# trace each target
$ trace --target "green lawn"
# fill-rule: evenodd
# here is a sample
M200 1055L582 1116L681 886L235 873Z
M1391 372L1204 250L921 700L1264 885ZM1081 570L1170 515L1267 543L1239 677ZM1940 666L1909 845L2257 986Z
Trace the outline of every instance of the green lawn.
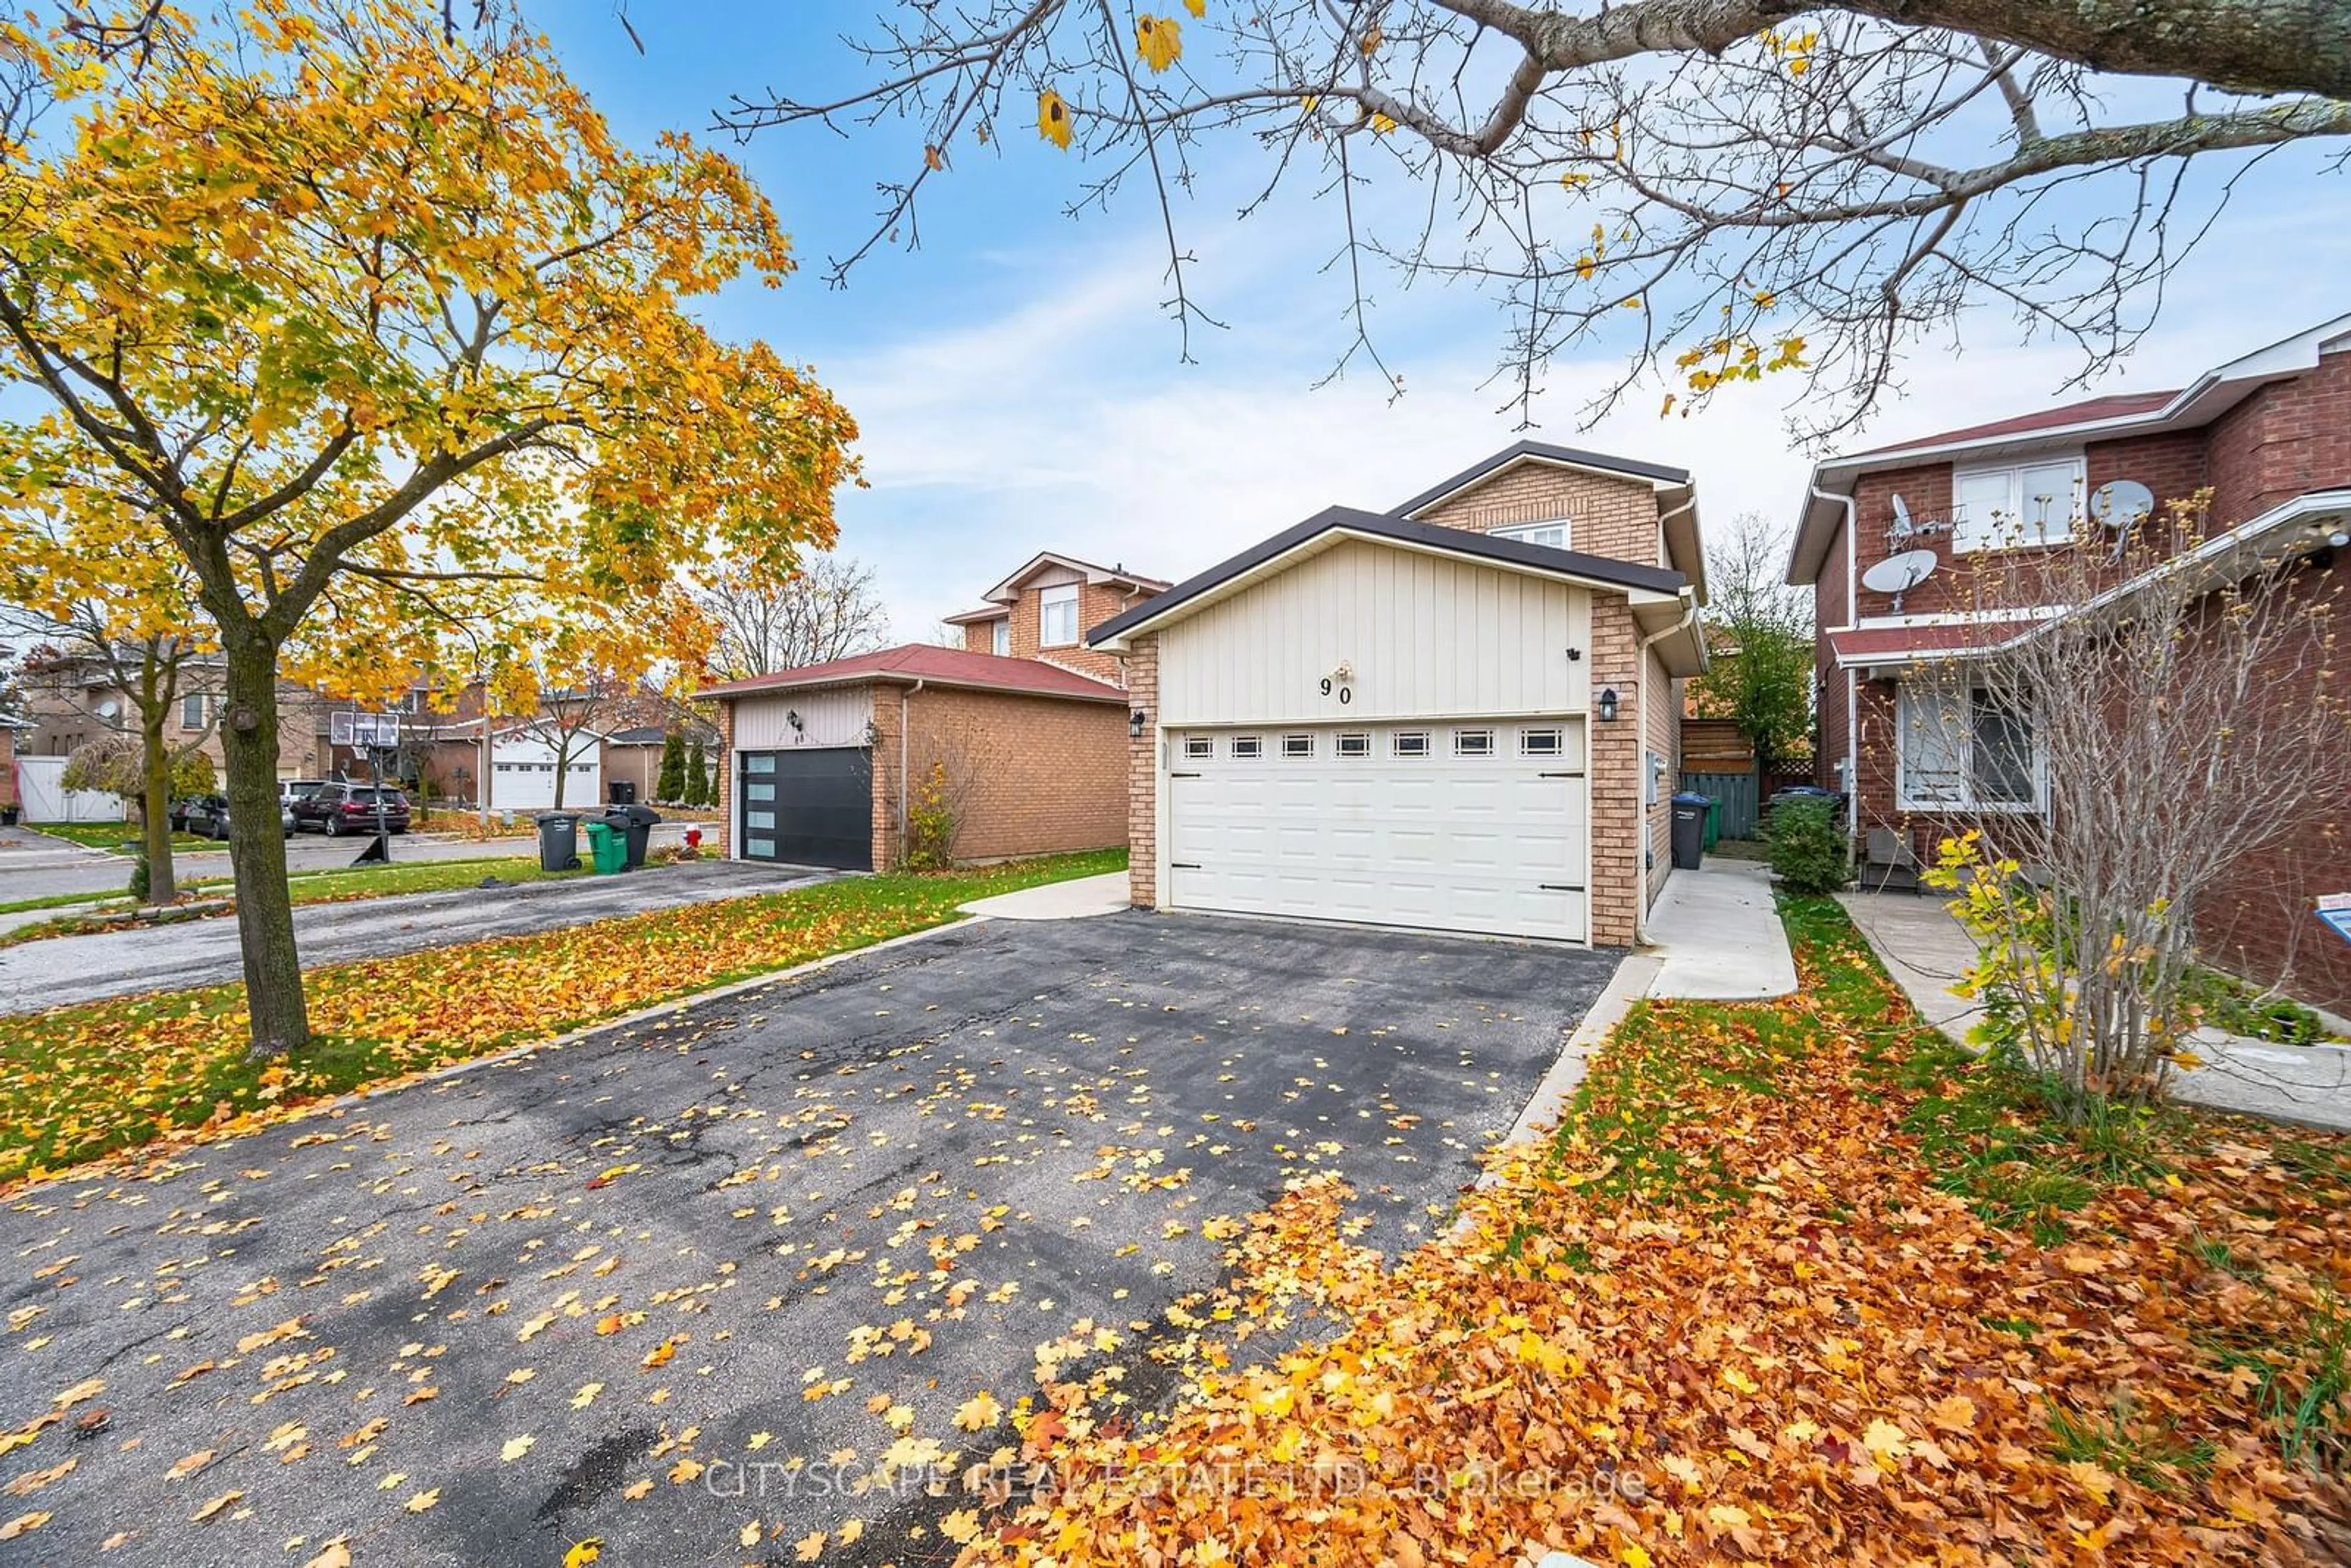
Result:
M592 1021L949 922L964 903L1031 885L1120 870L1124 850L1039 859L943 874L884 874L590 923L569 928L317 969L306 977L313 1045L295 1060L266 1064L247 1060L242 985L170 992L0 1019L0 1186L150 1142L176 1129L239 1127L312 1100L558 1035ZM465 863L476 880L486 862Z
M136 825L124 821L114 822L26 824L29 831L87 847L126 855L135 851L140 831ZM172 847L175 851L196 850L225 850L225 844L182 831L172 834Z

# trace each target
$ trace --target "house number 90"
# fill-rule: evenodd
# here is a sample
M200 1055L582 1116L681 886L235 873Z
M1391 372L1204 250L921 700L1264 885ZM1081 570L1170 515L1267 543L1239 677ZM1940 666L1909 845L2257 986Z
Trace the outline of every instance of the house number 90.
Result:
M1351 687L1342 685L1336 688L1336 694L1340 702L1343 706L1352 703L1352 691ZM1323 677L1320 683L1321 694L1326 696L1332 695L1334 688L1334 683L1330 677Z

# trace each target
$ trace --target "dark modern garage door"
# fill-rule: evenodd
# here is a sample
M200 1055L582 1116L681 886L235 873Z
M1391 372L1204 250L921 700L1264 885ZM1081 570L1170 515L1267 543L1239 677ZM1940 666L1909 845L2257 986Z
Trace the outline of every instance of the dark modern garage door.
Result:
M740 754L738 768L742 858L853 870L872 870L872 767L870 750L862 747L825 747Z

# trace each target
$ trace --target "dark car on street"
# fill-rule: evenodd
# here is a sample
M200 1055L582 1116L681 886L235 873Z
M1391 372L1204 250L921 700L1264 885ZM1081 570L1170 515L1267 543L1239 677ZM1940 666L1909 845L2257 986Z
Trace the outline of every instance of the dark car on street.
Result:
M320 831L333 836L377 832L379 826L390 833L405 833L410 828L410 805L404 794L395 788L329 783L294 801L291 808L297 828Z
M173 804L174 826L196 836L226 841L230 835L230 810L225 796L214 794L191 798ZM296 829L292 813L280 808L280 826L282 834L290 836Z

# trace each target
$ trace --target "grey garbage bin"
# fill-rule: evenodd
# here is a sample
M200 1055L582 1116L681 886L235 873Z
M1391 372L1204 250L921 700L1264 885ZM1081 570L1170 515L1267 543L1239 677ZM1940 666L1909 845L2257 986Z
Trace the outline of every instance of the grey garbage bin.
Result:
M638 787L634 780L613 779L608 782L609 804L615 807L632 805L636 802Z
M633 870L644 866L648 848L651 826L662 821L660 814L649 807L632 803L615 806L606 812L603 822L623 834L626 849L625 869Z
M1672 864L1677 869L1700 869L1702 862L1707 818L1712 802L1709 797L1695 793L1678 793L1671 798L1671 844Z
M540 814L536 820L538 834L541 870L550 872L570 871L579 867L578 848L579 814L568 812Z

